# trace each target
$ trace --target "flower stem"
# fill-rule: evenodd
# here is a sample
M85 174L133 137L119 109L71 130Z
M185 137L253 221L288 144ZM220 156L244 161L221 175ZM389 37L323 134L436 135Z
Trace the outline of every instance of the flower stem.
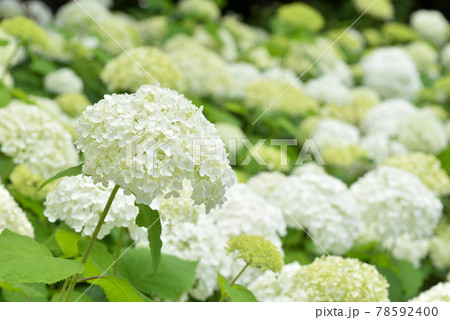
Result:
M123 236L125 232L125 228L123 226L120 231L118 240L116 246L114 258L115 263L113 269L113 274L116 275L117 275L119 263L120 250L121 248Z
M61 302L66 289L69 284L70 280L70 278L67 278L64 283L58 298L58 302Z
M101 215L94 231L91 237L90 241L86 250L81 260L81 264L85 264L88 258L94 244L96 240L102 225L105 219L115 197L119 189L117 184L112 191L110 196L104 209ZM79 277L79 273L74 274L70 280L70 284L64 301L68 302Z
M238 279L243 273L249 265L248 261L246 264L241 270L235 278L229 283L229 287L231 288L235 283ZM227 294L226 290L222 295L219 301L219 302L223 302L227 295Z

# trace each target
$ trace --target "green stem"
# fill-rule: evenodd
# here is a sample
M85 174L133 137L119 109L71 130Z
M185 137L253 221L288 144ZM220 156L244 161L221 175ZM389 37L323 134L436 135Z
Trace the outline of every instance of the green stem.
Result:
M122 241L125 232L125 228L123 226L120 231L118 240L116 246L114 258L115 263L113 269L113 274L116 275L117 275L119 263L120 249L121 249Z
M100 217L87 248L81 260L81 264L85 264L87 260L101 228L109 210L116 195L119 189L117 184L112 191L110 196L104 209ZM79 277L78 273L74 275L70 280L70 284L64 301L68 302Z
M249 265L248 261L246 264L241 270L235 278L229 283L229 287L231 288L243 273ZM226 290L222 295L219 301L219 302L223 302L227 295L227 294Z
M64 294L68 285L69 285L70 279L71 278L67 278L64 283L58 298L58 302L61 302Z

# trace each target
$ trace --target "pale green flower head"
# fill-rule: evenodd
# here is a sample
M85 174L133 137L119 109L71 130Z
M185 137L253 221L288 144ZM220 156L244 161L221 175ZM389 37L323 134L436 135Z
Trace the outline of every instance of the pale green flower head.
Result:
M26 44L33 44L45 47L48 45L48 40L46 32L37 24L34 21L22 16L17 16L12 18L3 20L0 25L0 28L11 35L20 39Z
M353 3L357 11L361 13L365 12L367 10L366 14L375 18L382 20L386 20L390 19L394 17L395 10L393 4L392 6L391 0L378 0L375 4L373 0L353 0Z
M382 165L386 165L393 166L411 173L415 175L432 191L438 195L445 195L450 193L450 178L443 168L441 166L441 162L434 156L430 154L420 153L410 153L406 154L400 154L392 156L382 163Z
M267 109L272 104L273 104L268 112L281 111L294 116L304 115L306 113L318 111L319 105L316 100L304 94L299 88L293 87L289 88L290 84L282 80L263 79L258 81L253 82L247 85L245 89L245 93L244 104L250 108L259 108L263 110Z
M365 39L359 31L355 29L348 29L350 30L342 29L332 29L327 32L329 38L333 41L337 41L338 46L345 52L356 55L361 53L365 48Z
M110 91L119 90L134 92L144 84L155 84L155 80L160 82L161 86L176 89L180 89L182 82L181 74L169 58L161 51L154 47L138 47L123 53L108 62L104 68L100 76L102 80L108 87Z
M229 240L227 249L230 253L236 251L238 252L238 257L242 259L251 266L255 268L261 268L263 271L270 270L276 273L280 272L284 264L282 255L277 247L273 243L261 236L253 235L239 235L233 237Z
M374 28L367 28L361 31L369 47L376 47L380 46L384 44L385 40L383 36L380 31Z
M286 152L282 149L272 146L264 145L260 149L254 148L249 150L249 155L255 158L256 160L259 155L261 157L270 171L289 171L289 160Z
M397 44L410 42L415 40L419 38L418 34L411 28L405 24L397 22L392 22L382 25L381 31L386 40L391 44Z
M324 19L320 13L313 8L303 3L296 2L289 4L283 5L279 8L277 12L277 16L282 23L289 29L292 31L297 31L305 29L314 32L320 31L324 27L325 23Z
M184 0L179 3L178 8L181 13L186 16L192 17L199 20L217 20L220 16L220 9L214 1L208 0Z
M351 145L344 147L333 147L325 149L322 153L322 157L327 165L331 165L343 167L349 167L356 164L360 161L367 156L367 151L361 147L356 145Z
M308 301L313 302L384 302L388 301L388 290L389 285L385 278L380 274L374 266L362 262L356 259L348 258L337 256L324 257L316 258L314 262L300 269L298 280L306 292L308 297Z
M39 201L43 201L49 191L55 188L57 184L51 184L38 191L39 187L45 180L41 175L31 172L25 164L22 164L15 167L9 178L13 185L14 189L24 196L33 200Z
M80 116L87 106L91 104L87 97L82 93L64 93L59 95L54 99L59 106L65 113L71 117L75 118Z
M448 254L450 251L450 224L444 218L438 225L435 230L435 236L431 239L430 244L430 257L433 264L438 268L444 270L450 268L450 255Z

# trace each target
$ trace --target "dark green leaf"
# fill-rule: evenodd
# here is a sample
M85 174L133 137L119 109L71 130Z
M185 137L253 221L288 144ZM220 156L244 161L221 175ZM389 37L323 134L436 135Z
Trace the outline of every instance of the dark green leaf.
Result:
M174 256L161 254L160 264L156 276L156 281L153 280L155 277L151 254L147 248L142 248L138 249L131 249L126 252L120 260L119 269L120 274L128 279L135 288L148 295L155 295L165 300L176 300L193 286L195 282L196 269L197 263L180 259Z
M158 211L151 209L148 205L140 204L134 203L139 209L139 213L136 219L136 223L138 226L147 228L148 234L148 239L151 251L153 269L155 276L158 268L161 252L162 244L161 235L162 229L160 217Z
M58 258L54 258L48 248L44 245L38 243L32 238L14 233L6 229L0 235L0 281L10 283L53 283L65 279L74 274L83 272L83 265L77 261Z
M59 173L45 181L39 188L38 190L40 190L44 187L50 183L63 177L70 176L74 176L78 175L82 173L82 164L79 165L68 169L67 169Z

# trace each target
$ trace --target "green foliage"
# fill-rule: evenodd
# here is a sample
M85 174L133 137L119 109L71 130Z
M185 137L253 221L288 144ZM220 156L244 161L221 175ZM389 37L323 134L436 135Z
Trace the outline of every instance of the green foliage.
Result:
M38 243L30 237L19 235L6 229L0 236L0 281L10 283L54 283L64 279L74 274L83 272L83 265L77 261L53 257L49 249L44 245Z
M78 246L78 242L81 238L78 234L68 231L62 229L58 229L55 234L55 237L56 241L60 248L64 258L69 258L77 256L79 253Z
M39 188L38 190L40 190L46 186L47 185L61 178L65 177L74 176L78 175L82 173L82 164L79 165L68 169L67 169L59 173L45 181Z
M28 284L24 283L16 284L0 283L0 287L3 289L2 296L5 301L16 302L26 302L30 301L35 302L46 302L47 300L48 293L47 289L45 285L41 283L32 283Z
M153 269L155 276L157 271L161 254L162 243L161 236L162 231L161 220L158 211L151 209L148 205L135 203L135 204L139 209L139 213L136 219L136 223L138 226L147 228L149 245L151 250L152 262Z
M171 255L161 255L161 261L157 272L155 276L150 250L144 248L138 249L131 249L126 252L120 260L119 269L120 275L128 279L132 285L142 292L147 295L155 295L164 300L176 300L194 285L197 262L183 260Z
M221 291L221 296L225 297L224 301L239 302L257 302L257 300L253 293L244 287L239 285L235 284L231 286L225 278L218 274L218 281Z

